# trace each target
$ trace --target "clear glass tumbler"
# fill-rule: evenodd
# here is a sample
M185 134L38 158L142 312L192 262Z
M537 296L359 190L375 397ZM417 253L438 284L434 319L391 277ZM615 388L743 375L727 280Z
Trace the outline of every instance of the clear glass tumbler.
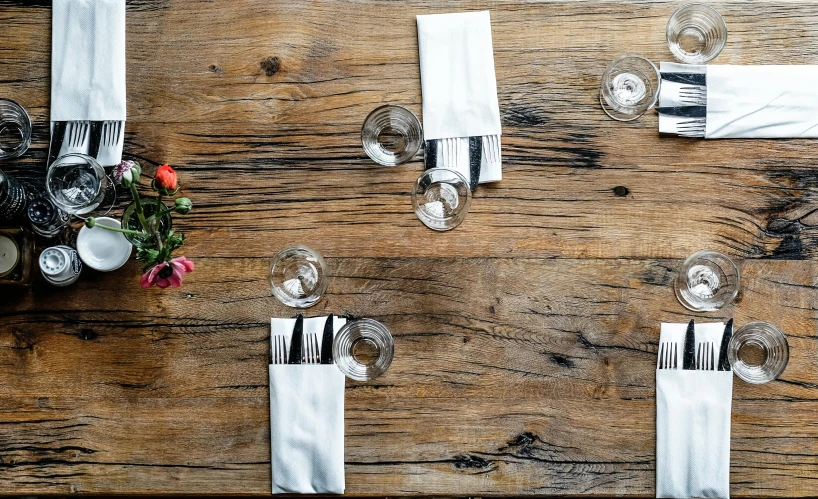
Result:
M445 231L453 229L465 219L469 209L472 194L469 184L461 174L453 170L438 168L434 168L425 171L417 180L412 191L412 199L413 207L418 218L429 228L439 231Z
M657 103L661 82L660 73L654 64L641 56L633 55L625 55L611 62L607 67L602 77L600 91L600 102L603 109L611 118L620 121L631 121L641 116Z
M717 57L724 47L727 39L727 27L723 18L717 11L707 5L699 3L690 3L680 6L671 16L666 27L666 36L669 48L675 57L681 62L691 64L703 64Z
M765 322L758 321L749 323L737 329L730 341L728 348L728 357L732 370L744 381L755 384L762 384L776 379L785 370L789 357L789 348L785 335L776 327Z
M307 308L318 302L325 292L328 285L326 262L319 253L305 246L298 245L283 249L274 258L271 264L268 278L271 286L273 295L283 304L295 308Z
M46 188L49 198L58 208L67 213L75 215L81 215L88 214L99 206L111 186L111 182L98 162L92 157L82 154L66 154L56 159L48 168L46 179Z
M27 112L20 104L8 99L0 99L0 160L5 159L9 159L18 157L25 153L30 146L32 134L32 126L30 118Z
M377 163L386 166L395 166L407 162L417 154L423 142L423 135L421 123L415 114L407 108L397 105L384 105L373 110L367 117L364 122L361 134L362 145L368 156Z
M381 375L387 371L394 357L394 340L388 329L381 323L372 319L358 319L346 323L335 336L333 343L333 357L338 368L349 378L359 381L369 381Z
M700 251L687 258L683 263L674 282L674 289L679 302L688 309L694 311L715 311L732 302L738 294L740 283L740 273L734 262L727 256L717 251Z

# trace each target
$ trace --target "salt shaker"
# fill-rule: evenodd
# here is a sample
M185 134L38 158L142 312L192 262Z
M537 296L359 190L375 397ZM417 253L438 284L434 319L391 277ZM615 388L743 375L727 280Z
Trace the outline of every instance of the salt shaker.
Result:
M72 247L59 245L44 249L39 258L39 264L42 275L50 284L60 287L68 286L78 280L82 269L82 264L77 252Z

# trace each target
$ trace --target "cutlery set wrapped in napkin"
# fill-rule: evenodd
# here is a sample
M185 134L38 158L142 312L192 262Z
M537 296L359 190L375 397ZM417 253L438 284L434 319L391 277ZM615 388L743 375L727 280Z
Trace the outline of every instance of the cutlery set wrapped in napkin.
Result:
M659 98L659 132L682 136L711 139L724 138L818 138L818 88L814 85L818 77L818 65L778 65L756 66L716 65L692 65L661 62L662 83ZM685 75L690 79L684 80L680 75ZM688 114L695 111L697 115Z
M479 183L495 182L502 179L500 144L501 126L494 65L490 18L489 11L450 14L418 15L417 22L422 94L423 125L425 141L425 168L441 167L458 171L470 184L473 191Z
M51 80L51 141L48 164L61 155L72 153L86 154L97 159L102 166L114 166L121 161L126 115L125 28L125 0L54 0L52 11L52 57Z
M733 374L727 359L727 346L732 335L733 320L723 323L695 324L692 320L688 325L663 323L661 328L656 377L657 426L656 493L656 498L729 498L730 435Z
M294 319L271 318L271 364L269 368L271 435L272 493L343 493L345 488L344 461L344 398L345 376L332 362L332 339L347 319L331 316L304 318L300 315Z

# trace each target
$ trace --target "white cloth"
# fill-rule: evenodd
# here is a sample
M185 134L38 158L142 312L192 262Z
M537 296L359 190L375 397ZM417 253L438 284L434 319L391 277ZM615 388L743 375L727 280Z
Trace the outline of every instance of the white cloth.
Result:
M344 396L345 376L335 365L280 365L269 365L270 394L272 493L343 493L345 488L344 457ZM271 319L271 337L284 336L288 352L295 319ZM326 316L304 319L303 335L316 334L320 346ZM346 319L334 317L334 334L345 324Z
M730 433L733 374L729 371L682 370L682 360L684 340L687 324L673 324L663 323L661 327L660 344L673 343L677 345L677 369L656 369L657 436L656 498L729 498ZM695 324L696 345L702 342L713 342L717 361L724 327L723 323Z
M673 65L661 63L661 71L678 70L685 72L704 72L707 76L707 111L705 137L709 139L726 138L818 138L818 88L815 84L818 79L818 65L778 65L756 66L719 65L703 66ZM663 81L660 96L660 105L674 105L661 98L667 82ZM660 117L660 132L667 128L670 121ZM672 97L674 85L668 85L668 98Z
M689 103L684 103L680 101L679 91L682 86L689 86L674 82L663 80L661 84L660 92L658 102L658 107L672 107L690 105ZM706 66L674 63L670 62L660 62L660 72L692 73L703 74L706 72ZM677 129L676 127L679 122L691 120L688 118L659 114L659 133L676 134Z
M427 15L417 15L417 22L422 94L424 140L438 140L438 162L440 166L442 147L440 139L462 139L467 154L459 156L456 167L446 166L464 173L469 180L468 155L468 137L481 136L485 142L489 136L497 136L497 145L502 132L497 94L489 11ZM479 183L502 180L502 170L498 152L498 161L482 161Z

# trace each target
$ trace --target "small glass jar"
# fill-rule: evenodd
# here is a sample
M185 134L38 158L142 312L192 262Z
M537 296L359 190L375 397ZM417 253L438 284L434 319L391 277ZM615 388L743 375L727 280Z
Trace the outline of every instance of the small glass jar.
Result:
M0 171L0 225L16 223L22 221L28 200L28 194L23 184L16 179Z
M132 202L124 210L121 221L123 228L136 231L144 231L136 210L136 203ZM141 199L144 216L147 219L165 209L165 206L159 202L158 198L147 197ZM125 238L136 248L149 247L154 247L156 243L153 237L143 237L130 234L124 234ZM164 234L172 228L172 217L169 212L161 216L157 225L157 231Z
M64 229L70 220L70 216L58 208L45 196L40 195L35 197L29 201L26 213L30 228L36 234L47 239L51 239L56 237L63 233Z

